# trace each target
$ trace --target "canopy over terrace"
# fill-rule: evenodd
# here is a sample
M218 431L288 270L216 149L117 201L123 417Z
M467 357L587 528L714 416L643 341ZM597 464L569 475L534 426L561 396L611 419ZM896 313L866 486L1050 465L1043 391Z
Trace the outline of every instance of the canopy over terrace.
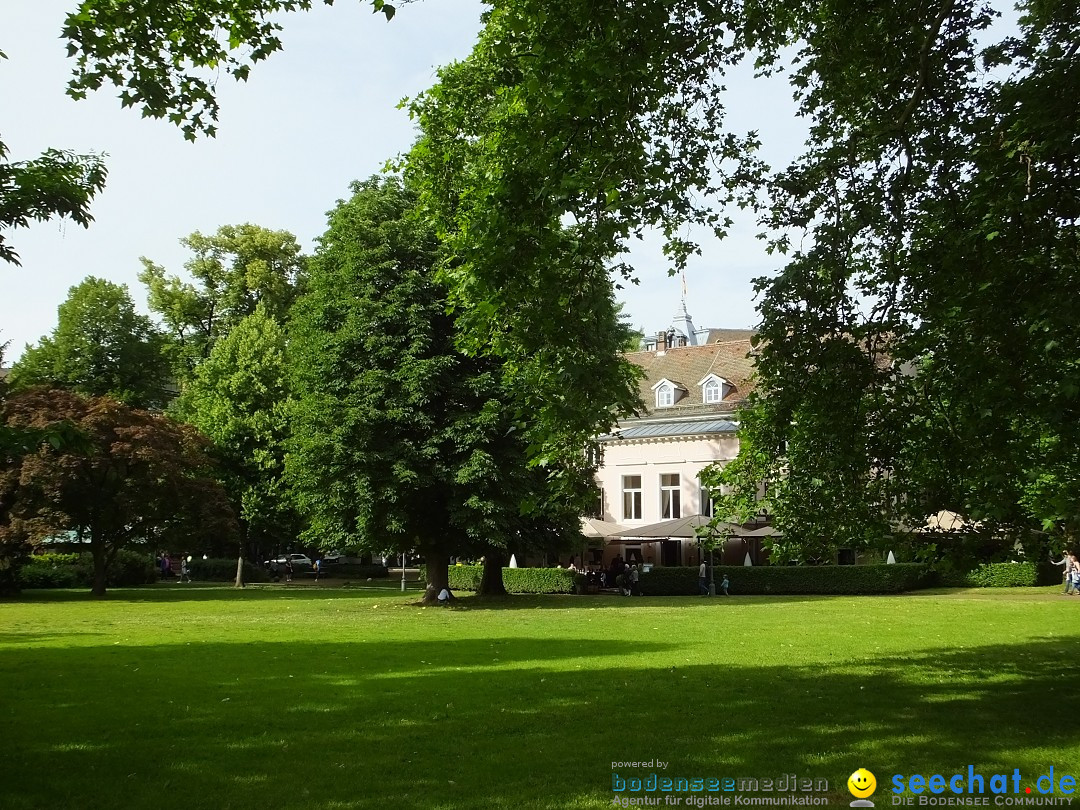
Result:
M648 562L655 561L664 566L697 564L700 560L700 552L697 543L689 544L684 541L699 539L699 529L710 525L712 518L702 515L693 515L682 518L669 520L643 526L627 528L606 538L608 543L626 546L628 559L634 553L642 554ZM748 553L756 564L762 564L764 560L759 538L780 535L779 531L770 526L747 528L743 525L721 521L714 528L716 538L720 540L721 558L728 558L729 563L740 564ZM644 553L635 551L632 546L644 547Z

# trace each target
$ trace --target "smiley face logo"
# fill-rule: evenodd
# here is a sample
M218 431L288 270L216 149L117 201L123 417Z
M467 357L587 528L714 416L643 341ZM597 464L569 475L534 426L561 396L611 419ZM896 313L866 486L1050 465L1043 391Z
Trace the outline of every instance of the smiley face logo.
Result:
M876 779L873 773L864 768L860 768L852 773L847 782L849 790L853 796L860 799L864 799L873 794L876 789Z

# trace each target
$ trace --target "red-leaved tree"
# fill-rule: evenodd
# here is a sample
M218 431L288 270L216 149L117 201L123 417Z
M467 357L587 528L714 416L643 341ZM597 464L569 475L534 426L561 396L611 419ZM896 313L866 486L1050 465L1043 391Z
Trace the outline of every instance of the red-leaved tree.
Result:
M211 536L234 535L237 529L235 518L221 484L212 476L212 463L205 451L208 442L194 428L175 422L163 415L134 409L107 397L86 397L64 390L37 388L9 397L3 404L1 423L13 428L42 430L63 422L81 433L85 441L72 444L46 443L20 458L0 459L0 556L13 559L19 549L62 531L71 531L89 543L94 565L93 595L104 595L108 568L121 548L133 541L196 546Z

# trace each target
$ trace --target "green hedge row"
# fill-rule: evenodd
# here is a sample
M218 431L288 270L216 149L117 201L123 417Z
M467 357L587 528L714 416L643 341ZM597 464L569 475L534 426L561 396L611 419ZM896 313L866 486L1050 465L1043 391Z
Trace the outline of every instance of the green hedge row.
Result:
M383 565L365 565L353 563L322 563L320 576L328 576L354 578L373 579L388 577L389 573L388 568Z
M530 593L534 594L555 593L575 593L575 574L568 569L554 568L503 568L503 583L508 593ZM474 566L456 565L449 568L449 582L451 590L477 590L482 579L483 566Z
M190 565L191 579L198 581L227 582L234 582L236 577L237 559L217 558L201 559L193 559ZM253 583L269 581L269 574L263 569L245 560L243 569L245 582Z
M1029 562L1017 563L1007 563L982 564L976 569L966 573L958 584L965 585L969 587L1024 587L1037 585L1039 581L1039 573L1035 564Z
M729 577L731 595L879 594L897 593L931 586L935 582L928 566L918 563L899 563L890 565L834 566L715 566L715 581L718 587L725 574ZM658 567L640 576L640 589L644 595L694 595L699 593L698 567Z
M93 583L93 562L90 553L72 554L47 553L33 556L19 569L17 577L20 587L26 589L91 587ZM158 580L158 570L151 555L129 550L121 550L110 567L107 577L107 587L116 587L149 584Z

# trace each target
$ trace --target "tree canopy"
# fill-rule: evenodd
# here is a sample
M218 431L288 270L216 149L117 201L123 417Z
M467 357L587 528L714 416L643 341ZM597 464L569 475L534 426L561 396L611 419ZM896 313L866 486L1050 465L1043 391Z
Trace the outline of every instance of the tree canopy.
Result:
M83 447L45 445L0 468L0 500L7 520L0 528L0 547L6 560L21 546L68 530L89 543L94 562L94 595L104 595L108 567L120 549L131 542L172 543L196 543L235 531L234 517L220 484L212 476L205 440L192 428L175 422L164 416L131 408L108 397L86 397L64 390L37 388L9 396L3 406L3 423L15 429L48 429L59 422L73 425L88 443Z
M284 480L286 444L289 434L290 387L286 356L286 340L284 328L260 305L215 345L207 359L199 365L173 409L176 416L193 425L213 443L213 455L218 459L220 472L243 529L247 558L261 559L263 554L295 541L301 527ZM220 545L215 545L217 555L225 554Z
M1023 0L1015 25L992 25L1012 6L996 0L920 0L904 4L781 0L734 3L565 3L560 0L509 0L491 7L478 45L467 59L440 71L438 84L409 104L422 134L404 166L443 247L438 257L471 354L493 353L507 364L506 382L522 410L537 415L529 442L534 458L547 460L627 407L625 371L610 361L609 277L629 239L651 225L663 231L674 269L695 250L686 227L703 224L723 236L732 205L756 209L778 272L758 283L761 316L758 394L743 435L757 470L775 483L770 495L794 557L806 549L825 559L837 543L860 548L881 539L893 526L944 506L1024 532L1076 533L1076 459L1080 368L1076 306L1080 92L1080 9L1065 0ZM260 11L306 9L307 3L236 0L211 7L196 1L140 39L104 0L87 0L73 38L89 85L148 75L147 89L127 99L155 115L164 110L197 131L207 124L197 108L214 89L184 83L191 46L207 47L204 67L224 57L211 46L228 32L230 51L251 42L253 62L280 47L272 26L259 28ZM730 69L739 63L788 79L809 132L803 154L773 171L756 159L757 134L730 132L724 116ZM242 79L249 65L224 63Z
M305 260L294 235L286 231L276 231L251 224L222 226L210 237L196 232L180 240L194 255L184 266L193 283L174 275L168 276L164 268L144 257L140 280L147 286L149 307L160 317L171 342L170 348L178 374L185 377L210 354L216 342L261 305L269 317L283 324L287 318L289 309L302 286Z
M338 205L313 260L309 290L295 306L290 348L297 402L294 438L288 466L299 506L310 521L309 537L325 547L357 545L370 551L418 549L426 556L432 596L447 584L446 564L450 554L480 555L488 548L528 542L530 535L553 526L576 529L577 504L555 495L551 470L527 465L524 427L502 386L501 367L490 359L466 357L456 346L456 320L447 310L446 289L437 281L435 263L440 247L432 229L415 214L416 194L392 178L354 184L352 197ZM588 470L583 453L579 453L577 493L588 491Z
M28 346L22 357L14 364L8 381L13 388L22 389L36 385L52 385L95 396L108 396L136 407L165 407L169 382L169 366L164 354L164 338L148 318L136 312L127 287L94 277L89 277L69 289L68 299L58 307L58 322L51 335L42 337L36 346Z

